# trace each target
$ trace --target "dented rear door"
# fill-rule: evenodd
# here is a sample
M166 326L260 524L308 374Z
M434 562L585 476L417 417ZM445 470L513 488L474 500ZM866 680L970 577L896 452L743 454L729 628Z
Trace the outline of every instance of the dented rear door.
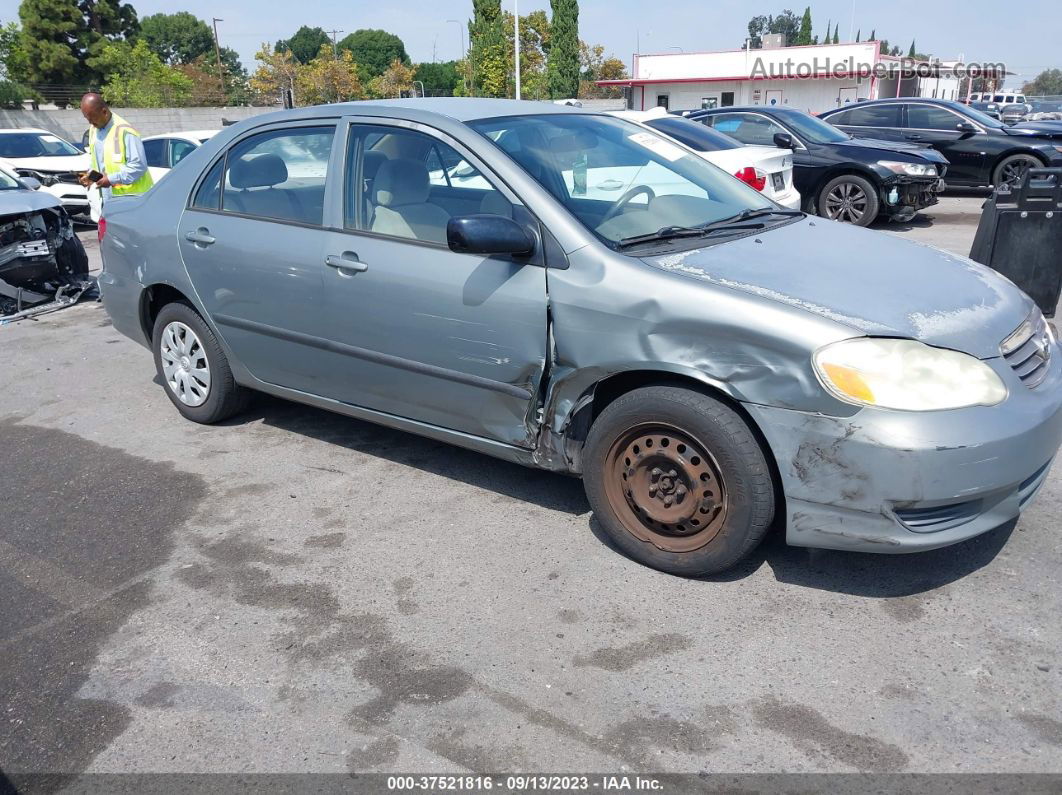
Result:
M546 356L547 322L546 270L508 257L489 257L451 252L431 227L445 221L425 203L445 208L448 215L503 211L508 197L492 186L493 179L470 153L429 129L406 125L392 136L376 119L372 125L353 124L347 131L344 204L334 231L328 232L323 267L325 324L332 347L333 366L320 376L328 396L348 403L519 446L531 447L535 428L536 399ZM395 209L425 221L414 226L422 239L374 230L373 182L382 160L422 160L428 173L428 195L414 207L396 205ZM469 161L453 167L454 151ZM452 173L464 175L463 185L452 180ZM364 151L378 151L370 156L366 165ZM471 169L484 178L468 178Z

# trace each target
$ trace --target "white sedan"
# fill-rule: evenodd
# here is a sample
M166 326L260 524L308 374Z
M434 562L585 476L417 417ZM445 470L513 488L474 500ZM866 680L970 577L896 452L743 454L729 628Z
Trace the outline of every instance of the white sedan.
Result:
M181 160L216 134L219 130L196 130L198 131L177 132L146 137L143 141L150 173L156 183L169 172Z
M28 128L14 129L0 129L0 157L16 170L20 177L33 177L42 184L40 189L57 197L70 214L85 214L89 208L89 200L86 190L78 181L78 175L89 169L89 156L71 144L48 130Z
M793 160L791 151L767 146L746 146L724 134L696 122L669 114L662 107L647 111L612 111L611 115L646 126L657 133L671 138L692 149L704 159L752 186L777 203L791 209L801 209L801 197L793 183Z

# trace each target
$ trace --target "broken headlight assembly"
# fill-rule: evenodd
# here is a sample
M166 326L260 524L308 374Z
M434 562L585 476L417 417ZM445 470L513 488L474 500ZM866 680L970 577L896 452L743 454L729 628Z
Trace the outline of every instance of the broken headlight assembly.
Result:
M937 171L936 166L930 164L906 162L881 160L878 165L895 173L910 176L937 176Z
M927 411L953 409L979 405L990 406L1003 402L1007 395L1007 389L999 376L985 363L971 355L951 350L933 347L914 340L864 337L845 340L824 346L813 354L814 368L823 387L838 399L852 404L907 411Z

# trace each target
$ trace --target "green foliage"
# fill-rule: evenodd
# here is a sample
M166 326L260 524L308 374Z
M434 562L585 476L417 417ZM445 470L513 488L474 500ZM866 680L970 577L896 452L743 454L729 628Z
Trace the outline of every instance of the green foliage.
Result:
M130 4L115 0L23 0L18 11L22 25L21 47L25 54L25 78L31 82L48 83L99 83L104 73L100 58L107 43L135 36L139 29L135 10Z
M18 23L10 22L0 28L0 79L18 81L27 79L28 63L22 33Z
M469 23L469 67L471 78L471 95L476 96L501 97L508 96L508 81L511 70L507 57L507 45L500 0L473 0L473 18Z
M446 95L451 93L462 79L457 60L445 62L418 64L415 69L414 79L422 82L425 92L429 95Z
M908 57L914 58L917 52L915 42L913 39L908 52Z
M858 44L861 40L861 29L857 30L857 32L855 40Z
M834 44L839 44L839 22L838 25L834 27L834 32L832 42Z
M164 64L142 39L132 44L126 41L104 42L98 55L100 66L108 76L102 88L102 93L107 102L117 107L166 107L186 105L190 99L194 85L192 79L177 69Z
M551 98L573 98L578 96L580 72L578 18L579 9L577 0L551 0L552 16L550 26L550 46L547 64L548 91Z
M16 82L4 79L6 80L0 80L0 108L7 109L22 109L23 100L31 97L32 93L28 88Z
M810 6L807 6L801 20L799 31L797 34L796 39L793 43L798 46L809 45L812 43L812 19Z
M140 35L147 43L150 49L165 63L172 65L193 63L198 57L214 53L214 44L213 31L207 23L190 13L182 11L171 14L159 13L147 17L141 21Z
M1043 71L1032 81L1025 84L1023 90L1026 95L1045 96L1062 95L1062 69L1055 68Z
M381 29L360 29L344 37L339 43L339 48L350 52L357 64L361 81L365 84L384 73L396 59L407 65L411 63L402 40L397 36Z
M767 34L783 34L786 38L787 45L791 46L797 44L800 37L804 20L799 18L790 10L785 9L778 16L764 15L754 16L748 23L748 30L751 47L756 48L762 47L762 37ZM804 14L808 27L808 34L810 42L810 7Z
M277 41L274 50L278 52L290 52L294 59L301 64L307 64L316 58L322 46L327 45L332 46L332 40L321 27L301 26L291 38Z

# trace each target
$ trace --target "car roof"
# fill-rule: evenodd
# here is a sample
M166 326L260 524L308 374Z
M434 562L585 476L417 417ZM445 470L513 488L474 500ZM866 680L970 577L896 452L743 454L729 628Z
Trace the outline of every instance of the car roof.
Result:
M191 140L197 142L201 139L212 137L221 131L218 129L207 129L205 130L198 130L174 132L164 133L147 136L142 140L151 140L165 138L175 138Z
M416 121L424 118L425 114L436 114L461 122L492 118L525 115L564 114L581 114L594 113L588 109L539 101L484 98L449 97L417 98L381 100L368 100L304 107L251 117L256 121L264 121L321 117L322 113L330 111L345 114L355 114L362 113Z
M25 133L56 135L56 137L63 137L49 130L38 128L4 128L0 130L0 134L13 133Z

